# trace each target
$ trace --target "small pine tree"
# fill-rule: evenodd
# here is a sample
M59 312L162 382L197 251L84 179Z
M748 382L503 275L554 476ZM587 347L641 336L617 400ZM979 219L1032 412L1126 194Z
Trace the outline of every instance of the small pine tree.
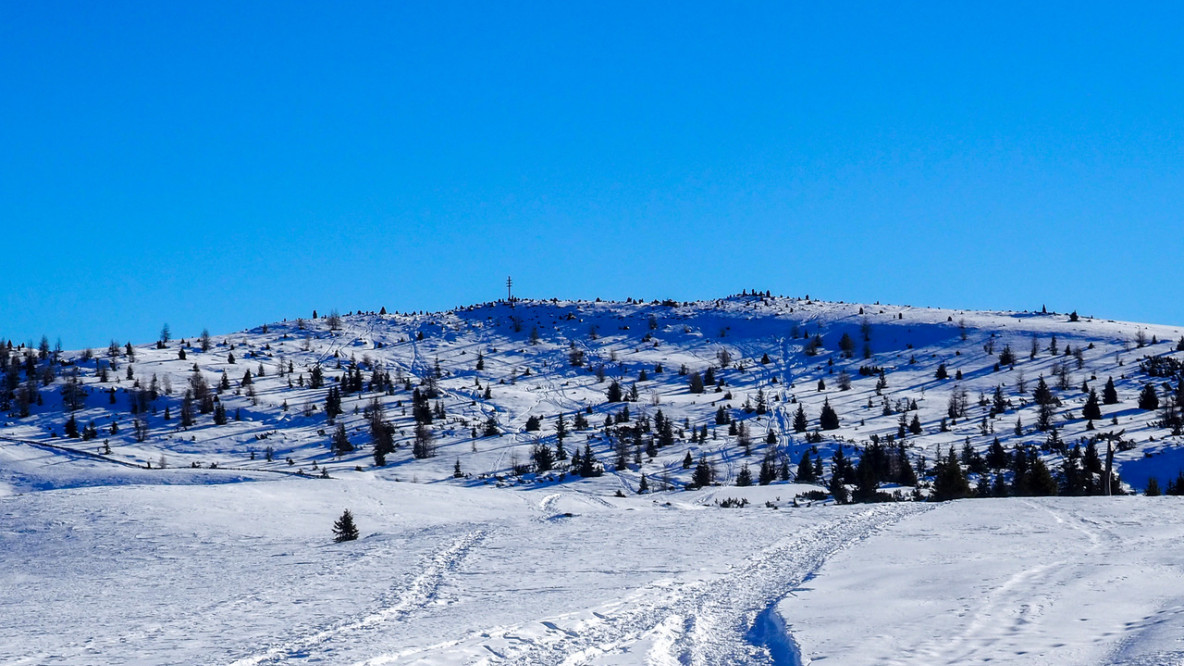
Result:
M1140 395L1138 401L1139 408L1147 411L1158 409L1159 405L1159 401L1158 396L1152 384L1146 384Z
M820 416L819 426L824 430L834 430L840 427L839 417L833 408L829 404L828 398L824 403Z
M692 476L692 484L697 487L703 487L709 485L712 481L713 474L710 466L707 462L705 456L701 455L698 463L696 466Z
M1103 418L1098 401L1097 391L1091 388L1087 401L1082 409L1082 417L1091 420Z
M1161 493L1157 479L1154 477L1149 477L1145 492L1145 496L1159 496Z
M1103 391L1103 404L1111 405L1119 402L1118 396L1112 377L1109 376Z
M803 405L799 403L798 409L795 413L793 421L793 427L796 433L801 433L806 432L808 428L808 422Z
M339 456L354 450L353 446L349 439L348 434L343 423L338 423L331 440L331 448L334 454Z
M334 538L334 542L339 542L350 541L358 539L359 533L350 511L346 509L341 516L335 522L333 526Z
M742 487L752 486L752 476L748 465L744 464L737 476L736 481L736 485Z
M933 489L933 499L940 501L969 497L972 493L969 483L951 446L947 457L935 464L935 475Z
M1015 365L1015 355L1009 344L1005 345L999 356L999 361L1000 365Z
M842 477L838 474L832 474L828 489L836 504L845 504L850 502L850 494L843 482Z
M606 398L607 402L620 402L623 398L623 391L618 381L613 380L606 391Z
M814 471L814 467L807 451L802 454L797 468L796 479L797 483L814 483L817 478Z
M759 472L758 479L759 485L764 486L769 484L776 480L777 472L774 460L771 455L767 455L762 462Z

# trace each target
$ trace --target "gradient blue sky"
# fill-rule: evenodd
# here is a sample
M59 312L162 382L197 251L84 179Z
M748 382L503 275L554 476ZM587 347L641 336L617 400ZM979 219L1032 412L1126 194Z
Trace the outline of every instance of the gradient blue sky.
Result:
M72 348L121 340L152 341L166 320L176 336L233 330L321 309L438 309L499 298L510 273L523 297L710 298L752 287L828 299L976 308L1053 308L1124 319L1184 324L1184 11L1179 3L536 3L8 3L0 4L0 226L5 247L0 295L0 336L25 341L46 334Z

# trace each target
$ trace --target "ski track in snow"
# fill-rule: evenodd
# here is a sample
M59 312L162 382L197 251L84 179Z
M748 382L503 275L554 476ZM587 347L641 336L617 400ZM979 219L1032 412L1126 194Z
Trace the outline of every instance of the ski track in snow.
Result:
M750 643L749 632L758 615L786 595L818 569L832 554L864 539L890 524L931 509L922 505L891 504L877 506L802 529L713 578L684 581L666 579L650 583L625 599L592 609L517 626L491 628L428 647L381 655L362 662L358 666L426 662L571 666L596 663L602 658L628 653L648 663L666 665L776 664L766 647Z
M398 591L379 609L347 623L330 627L317 632L280 643L261 654L235 660L230 666L257 666L263 664L292 663L296 661L319 662L331 657L336 645L354 643L359 635L381 629L383 625L400 619L435 600L440 586L447 575L457 569L466 556L486 535L486 531L478 529L463 535L436 553L424 563L423 571L404 588Z

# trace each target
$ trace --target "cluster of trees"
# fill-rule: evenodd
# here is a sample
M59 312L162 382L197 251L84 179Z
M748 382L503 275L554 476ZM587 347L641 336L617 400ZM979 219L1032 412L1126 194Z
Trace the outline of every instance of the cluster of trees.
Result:
M818 424L819 428L823 430L834 430L840 428L840 422L838 414L830 404L828 398L826 398L820 412ZM799 433L803 433L807 431L809 427L809 423L803 406L800 402L794 415L792 423L795 432Z

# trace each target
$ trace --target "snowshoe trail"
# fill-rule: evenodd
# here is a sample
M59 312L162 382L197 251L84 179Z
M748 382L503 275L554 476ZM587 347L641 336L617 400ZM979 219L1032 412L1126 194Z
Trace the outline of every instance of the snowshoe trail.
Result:
M475 530L459 537L446 547L438 551L422 564L422 572L404 587L398 588L381 601L378 609L348 622L279 644L260 654L236 660L230 666L250 666L304 662L321 662L334 660L334 654L345 646L368 643L367 634L380 631L389 623L398 621L435 600L441 584L448 575L457 569L466 556L486 535L485 530Z
M779 664L783 661L770 654L769 641L752 641L754 623L764 613L821 566L832 554L898 521L929 509L919 505L891 504L839 515L824 524L807 527L714 577L689 581L665 579L650 583L622 600L591 609L517 626L492 628L422 649L380 656L363 663L455 663L575 666L581 664L595 664L625 653L654 664L718 666L724 664ZM778 644L792 644L788 636L779 638Z

